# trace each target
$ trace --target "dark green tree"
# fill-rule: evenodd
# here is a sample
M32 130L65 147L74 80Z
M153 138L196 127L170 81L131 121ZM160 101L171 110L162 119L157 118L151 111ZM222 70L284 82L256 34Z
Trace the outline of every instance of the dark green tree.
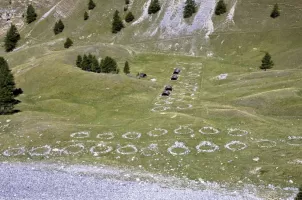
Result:
M27 23L29 24L36 20L37 16L37 15L33 6L30 4L27 9L27 13L26 18Z
M161 8L161 7L158 0L152 0L148 9L148 14L154 14L158 12Z
M13 24L12 24L6 35L4 42L5 42L4 44L6 52L10 52L11 51L16 47L17 43L20 39L20 35L15 25Z
M302 200L302 186L301 188L300 186L299 191L297 195L294 200Z
M104 73L118 73L119 71L117 67L117 64L115 60L110 57L106 56L108 57L104 57L106 58L102 60L101 65L101 71Z
M114 14L112 25L112 33L117 33L123 29L124 27L123 23L119 15L119 12L116 10Z
M133 21L134 20L134 16L133 16L132 12L130 12L126 15L125 20L128 24L129 23Z
M129 74L130 73L130 69L128 61L125 62L124 70L123 70L125 74Z
M125 0L125 4L127 5L130 4L130 0Z
M89 18L89 16L87 12L85 10L84 16L84 20L88 20Z
M15 84L13 75L10 70L8 64L4 58L2 57L0 57L0 115L13 113L12 112L14 111L14 104L15 106L17 100L14 99L14 96Z
M92 1L94 0L89 0L88 7L89 10L93 10L96 6L96 4Z
M81 69L87 71L89 68L90 63L89 60L88 56L85 54L84 53L83 59L81 65Z
M197 11L196 4L194 0L186 0L185 6L184 9L183 16L184 18L188 18L192 16Z
M55 26L53 30L54 30L55 35L59 34L59 33L63 32L63 31L65 27L62 21L60 19L59 21L55 23Z
M226 13L227 10L225 2L223 0L219 0L219 1L216 6L215 10L215 14L218 15L220 15Z
M262 60L262 65L261 63L260 69L262 69L266 71L267 69L271 69L274 65L273 61L271 59L271 55L268 53L266 53Z
M82 56L80 55L78 55L76 62L76 66L80 68L81 68L82 62Z
M124 6L124 11L125 13L128 9L128 5Z
M72 46L73 45L73 41L69 38L67 38L64 44L64 48L68 48Z
M280 11L278 5L279 4L275 4L272 12L270 16L272 18L276 18L280 16Z

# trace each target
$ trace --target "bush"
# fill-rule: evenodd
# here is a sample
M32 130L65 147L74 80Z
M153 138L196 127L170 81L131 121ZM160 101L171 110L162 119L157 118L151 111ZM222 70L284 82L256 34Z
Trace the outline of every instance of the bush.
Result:
M29 5L27 9L27 13L26 18L27 23L29 24L36 20L37 16L37 15L33 6L31 5Z
M112 25L112 33L117 33L123 29L124 27L123 23L120 17L119 16L119 12L116 10L114 14Z
M5 39L4 40L4 44L6 52L10 52L11 51L16 47L17 43L20 39L20 35L15 25L13 24L12 24L6 35Z
M279 9L278 4L275 4L272 12L270 16L272 18L276 18L280 16L280 12Z
M55 35L56 35L62 32L63 32L63 31L65 27L62 21L60 19L59 21L55 23L54 30L53 28Z
M184 18L188 18L191 17L195 12L196 14L196 4L194 0L187 0L185 4L185 6L183 16Z
M85 21L89 19L89 16L87 12L85 11L84 15L84 19Z
M215 10L215 14L218 15L220 15L226 13L227 9L226 10L226 5L223 0L219 0L219 1L216 6Z
M89 10L93 10L96 6L96 4L92 1L94 0L89 0L88 7Z
M69 38L67 38L65 43L64 44L64 48L68 48L73 45L73 41Z
M266 71L267 69L271 69L274 65L273 61L271 59L271 55L268 53L266 53L262 60L262 65L261 63L260 69L262 69Z
M130 12L126 15L125 20L128 24L129 23L133 21L134 20L134 16L133 16L132 12Z
M152 0L148 9L148 14L154 14L158 12L161 8L158 0Z

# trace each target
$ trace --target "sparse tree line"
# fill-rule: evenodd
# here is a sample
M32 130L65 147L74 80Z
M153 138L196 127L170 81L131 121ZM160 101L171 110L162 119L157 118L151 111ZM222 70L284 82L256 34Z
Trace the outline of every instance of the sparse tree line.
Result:
M84 54L83 56L79 55L77 56L76 65L79 68L85 71L93 72L98 73L109 73L118 74L120 71L118 67L117 62L112 58L108 56L107 56L99 62L95 55L89 54L88 55ZM124 67L123 72L126 74L130 74L130 67L128 61L126 61Z

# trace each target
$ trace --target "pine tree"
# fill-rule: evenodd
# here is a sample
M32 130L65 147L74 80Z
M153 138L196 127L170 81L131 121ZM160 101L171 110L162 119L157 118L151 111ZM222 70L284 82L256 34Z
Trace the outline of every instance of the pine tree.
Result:
M189 18L190 17L195 13L196 13L196 4L194 0L186 0L186 1L184 9L183 17L185 18Z
M127 5L130 4L130 0L125 0L125 4Z
M87 12L85 10L84 16L84 20L88 20L89 18L89 16Z
M94 0L89 0L88 7L89 10L93 10L96 6L96 4L92 1Z
M37 15L33 6L30 4L27 9L27 13L26 18L28 24L29 24L36 20L37 16Z
M123 70L125 74L129 74L130 73L130 69L128 61L125 62L124 70Z
M20 35L15 25L13 24L12 24L6 35L5 40L4 39L5 44L4 44L6 52L10 52L11 51L16 47L17 43L20 39Z
M302 186L301 188L300 186L299 191L297 195L294 200L302 200Z
M89 69L89 65L90 63L87 55L84 54L83 59L81 65L81 69L87 71Z
M122 21L120 17L119 16L119 12L116 10L114 14L112 25L112 33L119 33L117 32L121 31L122 28L124 28L124 26Z
M14 99L14 96L15 84L13 75L10 70L8 64L4 58L2 57L0 57L0 115L12 113L17 100Z
M262 69L266 71L267 69L271 69L274 65L273 61L271 59L271 55L268 53L266 53L262 60L262 65L261 63L260 69Z
M101 65L101 71L104 73L118 73L119 71L117 67L117 64L115 60L110 57L106 56L104 60L102 60Z
M65 43L64 44L64 48L68 48L73 45L73 41L69 38L67 38Z
M218 15L220 15L226 13L227 9L226 10L226 5L223 0L219 0L219 1L216 6L215 10L215 14Z
M76 66L80 68L81 68L82 62L82 56L80 55L78 55L76 62Z
M129 23L133 21L134 20L134 16L133 16L132 12L130 12L126 15L125 20L128 24Z
M158 0L152 0L148 9L148 14L154 14L158 12L161 8Z
M55 23L54 31L55 35L59 34L59 33L63 32L63 31L65 27L62 21L60 19L59 21Z
M279 9L278 4L275 4L272 12L270 16L272 18L276 18L280 16L280 12Z

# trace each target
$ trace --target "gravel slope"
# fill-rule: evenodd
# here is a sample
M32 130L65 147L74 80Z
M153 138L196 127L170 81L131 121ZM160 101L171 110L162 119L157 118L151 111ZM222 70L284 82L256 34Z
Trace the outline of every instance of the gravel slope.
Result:
M49 168L48 165L34 164L8 163L0 163L0 199L7 199L11 200L18 199L73 199L97 199L108 200L114 199L153 200L157 199L164 200L180 200L189 199L187 200L201 199L205 200L210 199L232 200L241 199L259 199L250 195L248 196L235 191L226 193L227 192L217 192L213 190L194 190L186 188L172 188L162 187L158 184L142 182L117 180L105 178L104 176L85 175L81 173L77 173L83 171L83 166L79 166L79 170L76 173L75 169L61 170L55 167ZM105 168L103 173L108 173ZM88 166L87 170L92 170Z

